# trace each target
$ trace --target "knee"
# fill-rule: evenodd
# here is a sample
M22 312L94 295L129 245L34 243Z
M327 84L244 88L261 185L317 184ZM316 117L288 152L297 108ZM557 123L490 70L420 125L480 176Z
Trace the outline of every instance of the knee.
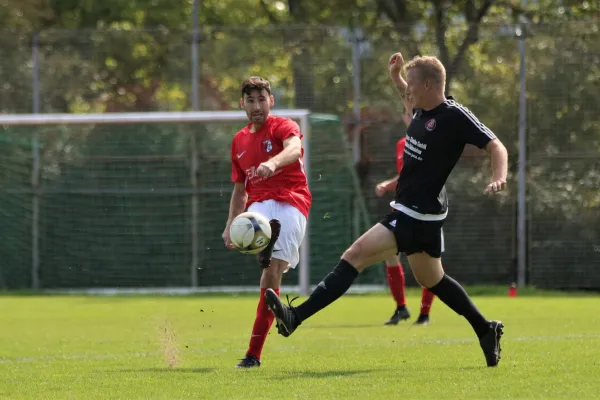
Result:
M413 274L414 277L416 281L422 288L429 289L428 285L426 284L430 283L425 279L424 280L417 276L418 275Z
M432 270L430 271L417 271L413 268L413 274L417 282L424 288L429 289L435 286L440 282L443 277L443 271Z
M271 288L275 289L280 287L282 279L283 274L285 271L285 267L281 264L272 262L268 268L263 269L260 281L261 288Z
M350 263L354 265L354 264L359 262L363 256L363 246L359 243L354 243L343 253L342 258Z
M398 256L393 256L395 257L389 257L384 260L385 265L388 267L395 267L399 265L401 265L400 260Z
M263 274L267 274L270 276L274 277L278 277L282 276L284 272L288 269L289 263L286 261L281 260L277 259L272 259L269 268L267 268L263 270Z

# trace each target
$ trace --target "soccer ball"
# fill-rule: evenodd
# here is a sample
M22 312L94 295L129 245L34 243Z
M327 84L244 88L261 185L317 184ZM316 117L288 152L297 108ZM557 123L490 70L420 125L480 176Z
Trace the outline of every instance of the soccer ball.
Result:
M244 212L236 217L233 221L230 227L230 238L233 245L241 252L245 254L256 254L263 250L269 244L271 237L271 230L269 222L266 217L258 213L252 212Z

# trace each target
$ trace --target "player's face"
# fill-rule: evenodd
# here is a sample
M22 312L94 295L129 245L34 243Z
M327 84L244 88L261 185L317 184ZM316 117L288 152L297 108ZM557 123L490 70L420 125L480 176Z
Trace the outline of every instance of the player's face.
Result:
M413 106L415 108L422 108L426 100L427 94L429 90L429 82L428 82L422 78L421 73L416 67L407 71L407 87L406 94L409 101Z
M254 124L263 124L269 115L270 109L274 103L274 98L264 89L260 90L254 90L249 93L251 94L244 94L241 100L241 105L244 109L249 120Z

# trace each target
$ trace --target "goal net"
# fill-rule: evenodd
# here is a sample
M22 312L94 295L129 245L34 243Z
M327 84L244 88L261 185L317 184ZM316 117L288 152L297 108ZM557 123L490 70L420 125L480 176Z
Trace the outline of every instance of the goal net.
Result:
M245 123L245 113L229 112L9 115L0 116L0 264L0 288L137 290L227 291L256 290L260 271L255 258L224 248L221 236L227 216L231 191L229 147L233 136ZM305 135L305 163L314 200L299 267L284 278L284 282L305 292L327 273L351 241L357 223L363 228L369 223L363 203L357 211L355 198L362 199L341 124L337 116L314 115L302 110L273 110L274 114L296 119Z

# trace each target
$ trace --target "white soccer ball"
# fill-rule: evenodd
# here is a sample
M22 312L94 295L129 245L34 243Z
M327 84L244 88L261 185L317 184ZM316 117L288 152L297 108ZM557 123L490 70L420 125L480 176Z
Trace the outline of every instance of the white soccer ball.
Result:
M233 221L230 227L230 238L233 245L241 252L245 254L256 254L263 250L269 244L271 237L271 230L269 222L266 217L258 213L252 212L244 212L236 217Z

